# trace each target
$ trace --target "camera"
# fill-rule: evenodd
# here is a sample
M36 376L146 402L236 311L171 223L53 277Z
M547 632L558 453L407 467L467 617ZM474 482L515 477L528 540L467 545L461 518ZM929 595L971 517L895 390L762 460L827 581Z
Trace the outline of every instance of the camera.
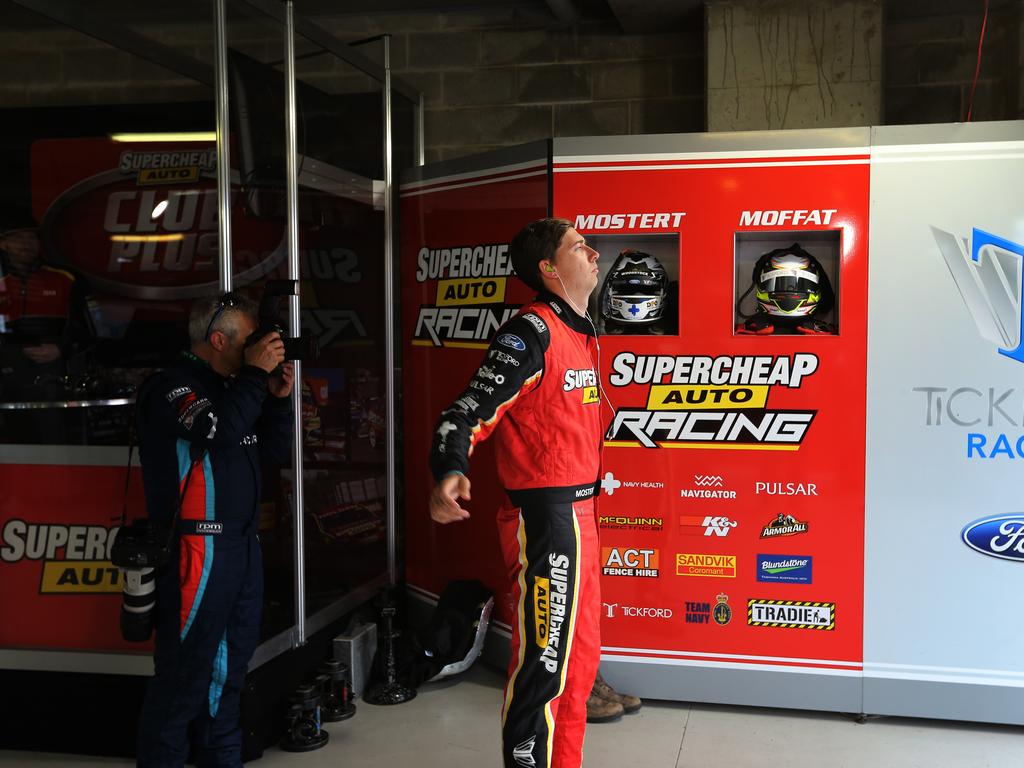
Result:
M275 332L279 333L284 344L285 360L309 361L319 358L319 345L316 337L309 335L294 337L287 336L287 323L284 319L281 310L281 300L285 297L299 294L299 280L274 279L266 281L260 302L258 314L258 327L246 342L246 346L250 346L270 333Z
M170 560L170 544L166 532L147 518L141 518L118 530L111 549L111 561L113 565L122 569L123 587L120 625L122 637L129 642L146 642L151 636L155 623L155 582L157 570Z

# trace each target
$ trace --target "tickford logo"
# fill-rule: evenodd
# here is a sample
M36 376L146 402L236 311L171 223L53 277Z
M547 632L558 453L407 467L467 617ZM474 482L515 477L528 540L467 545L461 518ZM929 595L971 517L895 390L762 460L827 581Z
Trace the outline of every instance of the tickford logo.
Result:
M968 254L966 240L951 233L932 226L933 236L968 311L981 337L998 347L999 353L1019 362L1024 362L1024 340L1022 336L1022 260L1024 256L1024 245L976 228L972 229L970 250Z

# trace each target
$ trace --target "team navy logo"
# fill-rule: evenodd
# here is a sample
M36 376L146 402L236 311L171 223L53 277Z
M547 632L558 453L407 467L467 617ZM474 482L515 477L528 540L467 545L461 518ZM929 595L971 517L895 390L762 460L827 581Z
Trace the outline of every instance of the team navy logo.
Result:
M1024 246L993 234L973 228L969 256L966 240L932 226L933 236L981 336L998 347L1001 354L1024 363L1024 337L1021 308Z
M1024 561L1024 512L1013 514L992 516L976 520L966 525L961 532L961 538L966 545L979 553L1006 560Z
M519 351L524 351L526 348L525 343L516 335L506 333L497 338L497 342L500 344Z
M757 554L757 582L812 583L812 556L774 555Z

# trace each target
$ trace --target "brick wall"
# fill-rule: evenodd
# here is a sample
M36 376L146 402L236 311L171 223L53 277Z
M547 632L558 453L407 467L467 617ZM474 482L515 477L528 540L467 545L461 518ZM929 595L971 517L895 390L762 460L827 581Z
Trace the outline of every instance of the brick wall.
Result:
M341 39L351 40L357 34L392 33L392 64L396 74L424 93L426 160L437 160L553 136L639 134L704 131L704 52L702 22L698 13L686 29L658 34L626 35L610 22L584 19L572 28L557 24L545 13L508 9L470 13L393 15L320 21Z
M971 84L976 66L978 42L984 7L984 0L892 0L886 4L885 39L885 78L884 121L889 124L929 123L963 121L966 117ZM1022 39L1024 32L1021 0L991 0L972 119L976 121L1024 118Z
M881 112L882 92L881 36L882 16L881 0L847 0L829 3L811 0L711 0L706 7L708 76L707 81L708 130L719 131L836 127L878 124Z

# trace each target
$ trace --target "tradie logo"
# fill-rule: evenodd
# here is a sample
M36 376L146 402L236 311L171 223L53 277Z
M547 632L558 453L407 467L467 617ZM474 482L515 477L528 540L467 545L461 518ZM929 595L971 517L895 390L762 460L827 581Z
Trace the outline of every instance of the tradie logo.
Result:
M535 745L536 736L534 735L514 747L513 752L513 758L516 764L525 768L536 768L536 761L533 752Z
M932 226L932 233L956 285L981 336L997 346L1000 354L1024 363L1024 337L1021 308L1024 246L976 228L972 229L969 255L967 240Z
M621 486L623 482L617 480L609 470L601 481L601 489L609 496L613 495L615 490Z

